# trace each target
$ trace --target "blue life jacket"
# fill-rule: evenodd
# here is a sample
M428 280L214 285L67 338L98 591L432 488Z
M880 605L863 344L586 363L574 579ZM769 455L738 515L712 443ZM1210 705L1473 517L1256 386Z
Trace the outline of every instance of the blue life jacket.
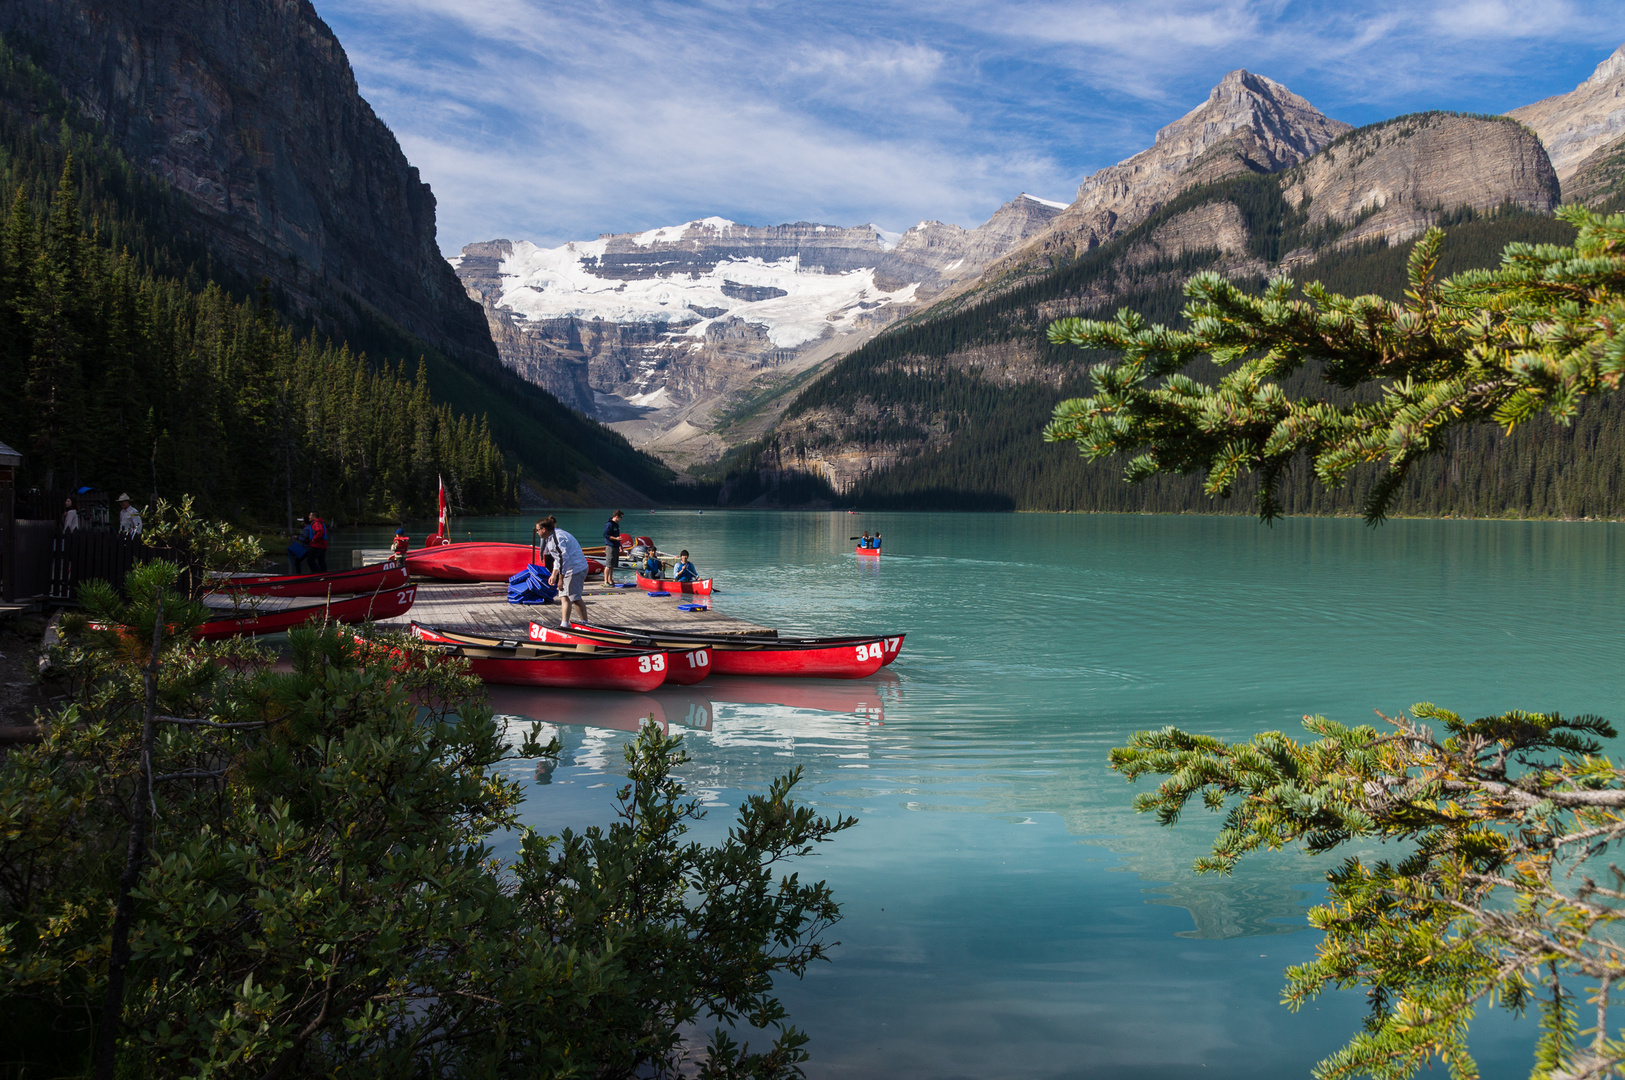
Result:
M662 571L661 563L656 556L651 555L645 560L644 567L644 576L651 578L658 578Z
M697 570L691 562L683 562L677 569L674 575L675 580L682 582L692 581L697 579Z
M545 566L530 564L523 570L509 578L508 603L526 605L543 604L555 599L558 591L550 582L550 575Z

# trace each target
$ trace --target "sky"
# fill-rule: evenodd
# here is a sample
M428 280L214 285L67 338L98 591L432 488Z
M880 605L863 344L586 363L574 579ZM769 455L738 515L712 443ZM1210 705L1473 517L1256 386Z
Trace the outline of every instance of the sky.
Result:
M1432 4L1417 0L895 0L692 0L313 0L349 55L360 89L437 195L440 247L449 256L469 242L501 238L551 245L719 216L758 226L803 220L901 231L927 218L974 227L1020 192L1069 203L1081 178L1151 145L1157 129L1200 104L1225 72L1241 67L1280 81L1332 117L1358 125L1433 107L1494 114L1573 88L1625 40L1625 0L1469 0Z

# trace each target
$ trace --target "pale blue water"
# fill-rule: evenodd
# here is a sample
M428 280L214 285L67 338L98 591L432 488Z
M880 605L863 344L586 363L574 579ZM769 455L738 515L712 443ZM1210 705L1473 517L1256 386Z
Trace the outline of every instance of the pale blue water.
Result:
M508 695L498 707L561 723L567 756L548 784L533 784L526 820L547 832L608 818L626 734L648 712L690 732L688 776L713 807L707 829L723 829L733 806L792 764L806 767L801 798L862 820L801 870L830 880L845 910L832 963L782 988L794 1019L812 1035L810 1077L1303 1077L1357 1027L1362 999L1339 993L1294 1016L1278 1003L1283 967L1310 957L1317 937L1302 926L1329 862L1286 853L1257 860L1231 879L1195 878L1186 867L1210 842L1216 819L1196 809L1173 831L1129 811L1133 789L1105 767L1106 751L1138 730L1169 725L1233 738L1269 728L1296 731L1304 712L1358 722L1427 699L1473 716L1513 708L1594 712L1625 721L1625 681L1616 658L1625 620L1621 527L1608 524L1397 521L1372 531L1355 521L1294 519L1266 528L1248 519L1208 517L757 513L632 513L627 531L652 534L664 550L686 547L719 584L718 609L795 632L907 631L904 654L881 678L851 683L727 682L647 697ZM1484 1020L1474 1041L1486 1076L1528 1075L1533 1024ZM482 538L524 540L527 519L476 519L455 528ZM880 564L857 562L849 535L878 527L887 538ZM586 543L600 533L602 512L559 513ZM358 531L335 540L376 546L382 534Z

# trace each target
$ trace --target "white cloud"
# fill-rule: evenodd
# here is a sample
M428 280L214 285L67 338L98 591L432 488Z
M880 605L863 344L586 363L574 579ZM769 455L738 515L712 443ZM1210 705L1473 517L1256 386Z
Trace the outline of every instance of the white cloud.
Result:
M353 60L362 89L438 195L442 249L500 235L547 244L674 223L714 213L759 225L799 219L900 228L927 217L973 226L1020 190L1066 200L1084 174L1145 147L1156 129L1196 105L1224 72L1242 66L1278 79L1332 115L1359 123L1430 106L1498 111L1572 87L1618 44L1625 2L1533 5L1472 0L1437 9L1395 0L1302 3L1285 0L904 0L797 5L749 0L317 0Z

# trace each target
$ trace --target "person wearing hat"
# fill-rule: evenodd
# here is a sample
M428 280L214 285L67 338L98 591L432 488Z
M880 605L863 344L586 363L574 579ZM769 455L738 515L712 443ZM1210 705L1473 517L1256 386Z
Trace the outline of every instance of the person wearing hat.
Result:
M118 496L119 510L119 532L121 536L132 539L139 538L142 532L143 524L139 511L133 506L130 496L126 493L122 493Z

